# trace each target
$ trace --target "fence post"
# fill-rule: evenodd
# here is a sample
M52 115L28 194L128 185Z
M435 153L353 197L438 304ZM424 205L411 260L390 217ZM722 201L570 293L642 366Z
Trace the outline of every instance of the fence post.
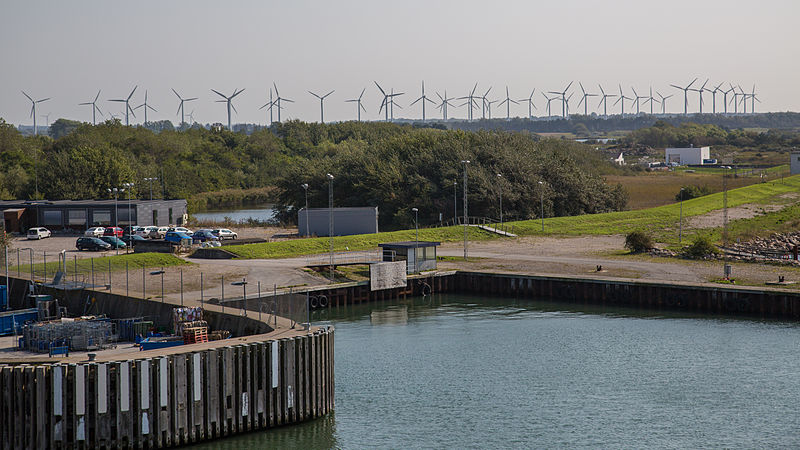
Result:
M142 278L143 282L142 299L145 300L146 300L146 283L145 270L145 266L143 262L142 267Z
M109 258L108 265L108 287L110 293L112 290L111 270L111 261Z
M261 299L261 284L259 280L257 283L258 296L259 306L259 320L261 320L261 311L263 303Z
M222 307L222 313L224 313L224 287L225 285L224 280L224 276L225 275L221 276L221 299L220 303Z
M200 276L200 285L201 299L200 297L201 308L202 310L204 298L203 285L203 274L201 271Z
M129 297L129 275L128 266L128 262L127 260L125 265L126 269L126 297L130 298Z
M94 289L95 283L94 264L94 257L92 257L91 260L91 275L92 285L92 289Z

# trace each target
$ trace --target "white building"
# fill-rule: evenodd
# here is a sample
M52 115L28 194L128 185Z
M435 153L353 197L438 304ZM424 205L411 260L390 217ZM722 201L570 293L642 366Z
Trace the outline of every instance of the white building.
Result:
M791 152L790 161L790 165L791 175L800 174L800 151Z
M710 146L694 148L696 147L685 148L667 148L665 151L665 160L668 165L674 163L678 165L700 165L704 164L704 160L710 159Z

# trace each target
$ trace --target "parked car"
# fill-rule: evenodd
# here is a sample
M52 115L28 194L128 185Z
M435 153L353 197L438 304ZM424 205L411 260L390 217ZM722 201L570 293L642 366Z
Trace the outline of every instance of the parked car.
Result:
M138 242L146 241L148 240L143 237L135 234L131 235L123 235L122 240L124 242L129 246L131 247L135 246Z
M238 235L237 233L232 231L228 229L215 229L211 231L221 239L219 240L230 239L237 239Z
M165 241L175 244L179 245L187 242L190 246L192 242L192 238L184 233L172 231L173 232L167 232L164 238Z
M152 230L151 231L149 237L152 239L163 239L168 231L170 227L158 227Z
M146 226L144 227L140 227L136 230L135 234L146 239L150 237L150 235L151 231L155 230L159 227L151 226Z
M136 231L141 227L135 226L127 226L123 228L123 236L128 235L136 234Z
M47 238L51 236L51 231L43 227L35 227L29 229L27 233L27 239L40 239Z
M171 227L167 230L169 231L180 232L185 234L189 236L192 236L194 232L184 227Z
M103 236L109 236L122 237L123 233L123 229L119 227L106 227L104 231Z
M92 227L85 231L84 236L91 237L96 237L103 236L105 232L105 228L103 227Z
M192 236L193 242L219 241L219 237L212 233L211 230L197 230Z
M105 242L99 238L93 237L79 237L76 242L76 248L79 250L92 250L96 251L103 250L107 250L111 248L111 244Z
M103 236L98 238L111 245L111 249L123 249L127 247L126 243L121 239L115 236Z

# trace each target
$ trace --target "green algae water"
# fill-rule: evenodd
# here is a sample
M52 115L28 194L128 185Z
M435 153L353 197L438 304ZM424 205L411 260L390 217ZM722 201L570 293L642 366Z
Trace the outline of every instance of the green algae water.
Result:
M329 448L597 448L800 447L800 324L668 315L635 310L594 308L567 304L447 294L420 299L370 304L317 312L315 323L332 323L335 327L336 412L311 422L214 441L197 447L231 449L268 448L324 449Z

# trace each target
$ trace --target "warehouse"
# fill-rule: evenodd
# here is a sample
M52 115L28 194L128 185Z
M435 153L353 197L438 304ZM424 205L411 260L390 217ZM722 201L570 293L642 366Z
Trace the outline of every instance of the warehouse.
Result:
M665 153L665 160L668 165L676 164L677 165L699 165L708 164L707 160L710 160L710 147L706 146L704 147L674 148L666 148Z

